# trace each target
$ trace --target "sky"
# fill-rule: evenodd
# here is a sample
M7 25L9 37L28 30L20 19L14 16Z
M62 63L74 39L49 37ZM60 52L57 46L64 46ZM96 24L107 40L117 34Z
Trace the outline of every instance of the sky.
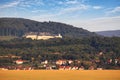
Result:
M80 27L81 28L86 29L93 32L96 31L116 30L120 30L120 0L0 0L0 18L6 17L10 17L25 18L29 19L43 22L44 21L51 21L60 22L72 25L76 27Z

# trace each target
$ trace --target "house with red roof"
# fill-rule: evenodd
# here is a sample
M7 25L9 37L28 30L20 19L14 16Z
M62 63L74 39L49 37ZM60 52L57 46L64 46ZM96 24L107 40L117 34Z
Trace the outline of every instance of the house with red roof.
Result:
M23 64L24 61L20 59L21 60L17 60L15 61L16 63L17 64Z
M65 68L65 66L59 66L59 70L64 70Z
M69 66L65 66L65 70L71 70L71 67Z
M66 60L57 60L56 63L58 65L66 64Z

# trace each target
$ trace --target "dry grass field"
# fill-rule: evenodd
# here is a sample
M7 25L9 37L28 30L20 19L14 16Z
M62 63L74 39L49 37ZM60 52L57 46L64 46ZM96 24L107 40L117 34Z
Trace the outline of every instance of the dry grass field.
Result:
M120 70L82 70L84 71L77 70L73 71L71 70L33 70L29 71L19 70L10 70L2 71L1 69L0 74L0 80L120 80Z

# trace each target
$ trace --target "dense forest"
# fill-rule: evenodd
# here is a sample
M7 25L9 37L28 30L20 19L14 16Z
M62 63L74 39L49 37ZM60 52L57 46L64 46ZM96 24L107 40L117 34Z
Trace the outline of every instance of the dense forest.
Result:
M71 25L61 23L57 22L50 22L52 21L46 22L39 22L27 19L17 18L0 18L0 36L17 36L21 37L22 36L26 33L31 32L47 32L51 33L58 34L60 33L62 36L73 37L83 37L83 36L85 37L88 36L86 37L90 36L94 36L97 34L88 31L81 28L78 28Z
M94 64L94 66L102 67L108 69L119 69L120 67L120 38L118 37L106 38L108 37L91 37L87 38L79 38L81 39L75 38L68 38L58 39L40 40L34 40L22 38L20 39L16 39L8 41L0 41L0 55L3 56L7 55L11 56L12 55L21 56L21 59L25 60L32 61L33 58L35 63L37 61L36 65L37 63L38 65L39 61L49 60L50 62L51 60L54 61L62 59L63 60L79 60L83 62L86 61L88 61L89 63L86 63L86 65L90 65L90 63L91 62L95 63ZM10 58L6 60L2 58L0 58L1 63L0 65L9 65L10 63L12 64L11 60L12 61L17 59L12 59ZM111 60L112 58L112 60L111 64L107 64L108 60ZM116 60L118 60L118 63L116 64L113 62ZM99 63L97 63L94 61L99 61ZM100 53L103 53L101 56Z

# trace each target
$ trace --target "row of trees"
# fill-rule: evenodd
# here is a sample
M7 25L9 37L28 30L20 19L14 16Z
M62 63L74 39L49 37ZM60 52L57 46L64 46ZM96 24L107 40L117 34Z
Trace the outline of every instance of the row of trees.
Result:
M16 28L10 29L12 28L0 28L0 36L22 36L25 32L26 31L22 30Z
M120 56L120 49L119 51L120 47L120 38L118 37L107 38L105 37L91 37L89 38L73 39L69 38L59 39L40 40L35 40L27 39L21 38L23 39L16 39L9 41L0 41L0 55L4 55L3 53L5 52L7 54L12 54L16 52L17 54L22 53L31 53L29 54L34 53L32 54L40 53L44 54L45 53L50 53L52 54L58 52L56 53L65 54L76 54L74 55L79 54L77 55L86 54L95 54L100 52L101 51L107 54L107 53L111 53L111 52L116 54L116 56Z

